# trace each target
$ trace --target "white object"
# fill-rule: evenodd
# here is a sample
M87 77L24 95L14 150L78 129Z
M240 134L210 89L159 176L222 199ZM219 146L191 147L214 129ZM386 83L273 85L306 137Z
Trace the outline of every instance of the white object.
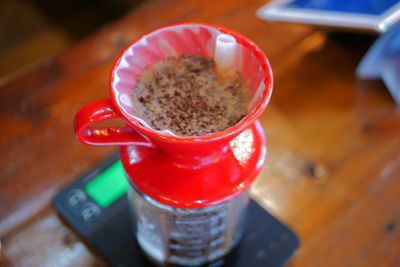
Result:
M237 53L238 48L237 50L238 45L235 38L233 36L226 34L219 34L216 39L216 44L215 48L214 59L217 65L217 66L220 70L232 68L234 66L235 62L235 57Z

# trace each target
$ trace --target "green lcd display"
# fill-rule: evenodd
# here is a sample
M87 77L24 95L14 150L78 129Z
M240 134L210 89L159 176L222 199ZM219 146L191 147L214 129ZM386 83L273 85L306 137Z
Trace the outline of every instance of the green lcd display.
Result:
M126 178L122 164L120 160L116 162L90 182L86 184L84 188L87 194L99 205L104 208L107 207L126 193L129 187L129 184Z

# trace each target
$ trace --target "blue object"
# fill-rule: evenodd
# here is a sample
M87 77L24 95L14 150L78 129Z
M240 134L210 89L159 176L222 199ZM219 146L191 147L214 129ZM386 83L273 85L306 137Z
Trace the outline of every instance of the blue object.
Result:
M356 71L358 78L369 79L382 79L396 102L400 105L400 24L399 22L377 40L369 50L358 66Z
M368 14L375 15L379 15L383 13L387 10L394 5L400 1L397 0L295 0L287 5L290 7L296 8L315 9L320 10L341 12L356 13Z

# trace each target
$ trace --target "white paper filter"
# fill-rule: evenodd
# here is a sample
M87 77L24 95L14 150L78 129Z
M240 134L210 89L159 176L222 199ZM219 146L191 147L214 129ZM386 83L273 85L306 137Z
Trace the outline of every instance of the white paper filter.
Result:
M165 58L183 55L197 55L209 58L214 58L218 71L223 71L227 69L232 69L237 71L247 80L248 86L253 96L248 108L248 114L253 111L261 96L265 88L264 80L266 73L263 71L260 63L250 50L237 42L234 36L223 33L216 29L208 26L196 25L182 25L166 28L152 33L143 38L131 46L122 57L118 65L114 74L113 86L115 90L117 101L125 115L138 121L145 127L149 128L153 131L168 135L178 136L170 130L155 130L142 119L135 114L134 107L131 97L131 93L135 86L137 80L144 71L155 63Z

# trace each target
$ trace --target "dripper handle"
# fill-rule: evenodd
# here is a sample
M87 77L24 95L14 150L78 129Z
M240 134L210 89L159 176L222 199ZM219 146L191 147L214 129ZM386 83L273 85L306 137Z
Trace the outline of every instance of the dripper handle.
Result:
M74 122L74 129L79 141L86 144L95 146L112 145L132 145L139 146L154 147L154 145L143 137L134 129L130 127L92 127L91 124L110 119L121 118L115 111L112 101L108 99L91 103L85 106L75 115Z

